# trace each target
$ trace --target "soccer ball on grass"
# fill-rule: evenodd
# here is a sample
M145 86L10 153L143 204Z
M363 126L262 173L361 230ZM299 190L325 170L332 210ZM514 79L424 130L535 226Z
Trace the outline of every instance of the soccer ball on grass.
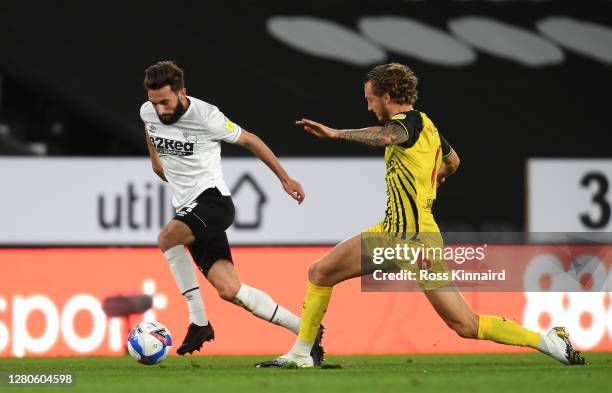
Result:
M166 358L171 349L172 343L171 335L168 329L161 323L154 321L140 323L132 329L129 335L127 343L127 348L130 356L142 364L151 365L158 364Z

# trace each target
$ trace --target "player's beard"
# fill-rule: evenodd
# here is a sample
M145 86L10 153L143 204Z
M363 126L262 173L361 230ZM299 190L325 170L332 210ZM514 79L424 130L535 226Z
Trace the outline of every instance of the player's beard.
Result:
M176 108L170 117L162 118L162 117L158 115L159 120L164 124L169 125L173 124L178 121L180 117L184 114L186 110L185 107L179 99L177 102Z
M381 110L381 111L377 117L379 121L381 124L385 124L389 121L390 121L392 117L395 114L390 113L386 110Z
M390 119L391 115L383 108L382 108L378 111L374 111L374 114L380 124L384 124L388 122Z

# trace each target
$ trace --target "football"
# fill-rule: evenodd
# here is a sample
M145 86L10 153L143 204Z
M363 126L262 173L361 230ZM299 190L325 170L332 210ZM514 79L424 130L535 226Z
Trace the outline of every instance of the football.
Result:
M154 321L140 323L132 329L128 337L127 348L130 356L142 364L149 365L158 364L166 358L171 349L172 343L171 335L168 329L161 323Z

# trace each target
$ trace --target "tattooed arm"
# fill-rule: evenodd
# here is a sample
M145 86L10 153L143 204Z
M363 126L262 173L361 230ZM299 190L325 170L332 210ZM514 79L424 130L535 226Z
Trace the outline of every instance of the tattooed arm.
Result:
M376 126L359 129L349 129L341 130L333 129L322 124L307 119L303 119L295 123L298 125L303 126L306 131L318 137L325 138L348 140L377 147L387 146L387 145L404 143L408 138L406 131L401 125L393 123L385 126Z

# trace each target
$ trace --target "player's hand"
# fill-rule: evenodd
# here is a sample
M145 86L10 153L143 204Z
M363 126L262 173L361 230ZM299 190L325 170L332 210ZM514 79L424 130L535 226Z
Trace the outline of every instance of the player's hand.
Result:
M444 184L448 176L450 175L443 162L442 165L439 170L436 177L437 184L437 188Z
M303 126L304 130L318 137L323 138L335 138L339 132L338 130L328 127L320 123L311 120L305 119L299 120L294 123L299 126Z
M443 161L441 163L436 176L437 187L441 186L446 180L447 174L446 165Z
M288 194L300 204L304 201L305 195L304 191L300 183L290 178L282 181L283 188Z

